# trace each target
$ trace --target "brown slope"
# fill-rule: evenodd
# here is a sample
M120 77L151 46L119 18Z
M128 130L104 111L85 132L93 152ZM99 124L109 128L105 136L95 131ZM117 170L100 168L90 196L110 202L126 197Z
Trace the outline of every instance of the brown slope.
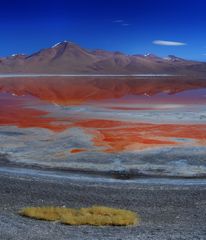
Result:
M51 48L45 49L26 58L25 64L27 67L28 72L37 72L60 73L71 73L82 72L87 71L87 66L91 64L96 61L94 56L85 50L81 48L77 45L72 43L67 42L63 42Z

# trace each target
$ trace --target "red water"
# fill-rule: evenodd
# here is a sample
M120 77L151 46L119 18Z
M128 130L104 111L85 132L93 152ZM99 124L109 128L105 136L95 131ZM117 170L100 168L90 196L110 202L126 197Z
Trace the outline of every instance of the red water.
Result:
M3 94L4 95L0 95L0 125L6 125L11 126L13 125L22 128L28 128L32 127L45 128L54 131L60 131L64 130L68 127L67 126L58 121L58 125L57 123L57 119L50 117L47 116L48 112L27 107L27 103L33 101L33 99L29 97L15 97Z
M45 101L50 104L56 103L63 105L80 105L85 103L95 105L102 104L109 108L114 110L135 111L142 110L147 111L154 110L153 106L144 108L135 107L135 104L206 104L206 81L201 80L169 79L162 80L156 79L105 79L87 78L83 79L49 78L44 78L30 79L32 78L16 79L0 79L0 125L16 126L20 128L43 128L58 132L63 131L72 127L79 127L87 134L91 135L93 144L98 147L103 147L105 152L132 151L163 146L175 145L179 146L184 145L206 145L206 124L167 124L161 124L125 121L121 120L120 121L103 119L86 119L82 120L82 117L69 116L61 117L51 117L48 111L38 109L38 106L44 105ZM70 153L80 153L88 149L72 149ZM179 141L178 138L193 140L191 141ZM129 103L132 107L124 106ZM11 94L19 95L13 97ZM157 106L156 110L159 110Z

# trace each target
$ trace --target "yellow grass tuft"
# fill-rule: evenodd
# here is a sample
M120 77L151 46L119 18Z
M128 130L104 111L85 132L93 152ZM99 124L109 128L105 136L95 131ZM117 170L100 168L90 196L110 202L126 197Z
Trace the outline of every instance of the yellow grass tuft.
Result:
M37 219L51 221L58 221L64 224L73 225L93 225L97 226L108 225L122 226L133 225L139 223L139 217L133 212L128 210L118 209L100 206L92 206L94 207L87 208L75 209L60 207L30 207L22 209L20 212L21 215L24 216Z

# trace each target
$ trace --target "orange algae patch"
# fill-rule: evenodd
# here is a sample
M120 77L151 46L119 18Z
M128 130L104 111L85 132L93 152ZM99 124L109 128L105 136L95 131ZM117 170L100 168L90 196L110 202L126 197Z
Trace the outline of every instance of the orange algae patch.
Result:
M60 131L64 130L68 127L64 124L56 123L56 119L51 117L47 117L48 112L40 110L24 107L24 100L22 98L18 100L16 99L9 98L7 99L3 99L0 103L0 125L5 125L10 126L14 125L21 128L29 128L33 127L44 128L54 131Z
M132 151L150 148L160 147L168 145L189 145L193 144L206 145L206 124L201 124L197 125L191 124L186 125L176 124L164 124L136 123L120 121L104 120L92 120L80 121L76 123L76 126L83 127L86 133L93 135L93 139L94 145L100 147L104 147L106 152L111 152ZM188 139L193 140L193 143L185 141L183 140Z
M71 150L70 149L70 153L74 154L87 151L86 149L82 148L75 148Z
M65 130L72 127L78 127L83 129L85 133L91 135L94 145L98 147L103 147L105 152L110 152L133 151L170 145L175 145L177 146L182 145L186 146L191 145L206 145L206 124L188 124L184 125L180 124L161 124L143 123L98 119L79 120L77 119L66 119L62 123L61 119L50 117L47 116L48 112L40 110L25 107L25 103L29 101L23 97L14 98L10 96L8 97L1 97L0 106L0 125L14 125L18 127L25 128L35 127L48 129L56 132ZM75 148L69 151L73 154L82 152L87 150L83 148ZM190 139L194 141L184 141Z
M144 108L138 107L140 108L126 107L108 107L106 108L114 110L118 110L129 111L127 110L132 111L145 111L156 110L160 110L160 108L153 108L155 107L151 108L153 107L149 108ZM161 109L162 111L162 108Z
M125 124L125 122L121 121L108 120L100 119L90 119L88 120L78 121L74 124L77 126L87 128L98 128L96 129L103 128L110 128L124 126Z
M90 119L86 120L72 119L65 119L65 121L47 116L48 112L27 107L25 107L25 103L28 102L28 98L21 97L1 96L0 103L0 125L14 125L23 128L35 127L48 129L56 132L65 130L72 127L78 127L83 129L85 133L91 135L94 145L98 147L103 147L105 152L135 151L150 148L162 147L170 145L181 146L199 145L206 146L206 124L164 124L142 123L124 121L120 121L100 119ZM74 148L69 152L75 154L88 150L81 148ZM184 141L189 139L193 141Z
M115 130L100 130L98 135L97 136L94 140L95 144L99 145L101 147L102 143L106 146L107 146L106 152L117 152L127 150L138 150L146 148L156 147L162 145L172 145L177 144L173 141L170 141L166 139L160 138L155 139L155 136L141 136L141 132L140 134L137 133L141 130L138 128L123 128L116 130L116 135L114 131Z

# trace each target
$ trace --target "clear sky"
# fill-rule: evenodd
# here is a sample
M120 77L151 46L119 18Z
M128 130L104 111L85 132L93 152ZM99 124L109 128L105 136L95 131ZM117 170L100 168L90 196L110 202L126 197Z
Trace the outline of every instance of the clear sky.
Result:
M0 0L0 56L4 56L16 53L31 53L40 49L48 47L60 41L67 40L80 44L82 47L95 49L100 48L108 50L118 50L128 54L147 53L153 53L161 56L165 56L171 54L190 59L201 60L206 61L206 0L70 0Z

